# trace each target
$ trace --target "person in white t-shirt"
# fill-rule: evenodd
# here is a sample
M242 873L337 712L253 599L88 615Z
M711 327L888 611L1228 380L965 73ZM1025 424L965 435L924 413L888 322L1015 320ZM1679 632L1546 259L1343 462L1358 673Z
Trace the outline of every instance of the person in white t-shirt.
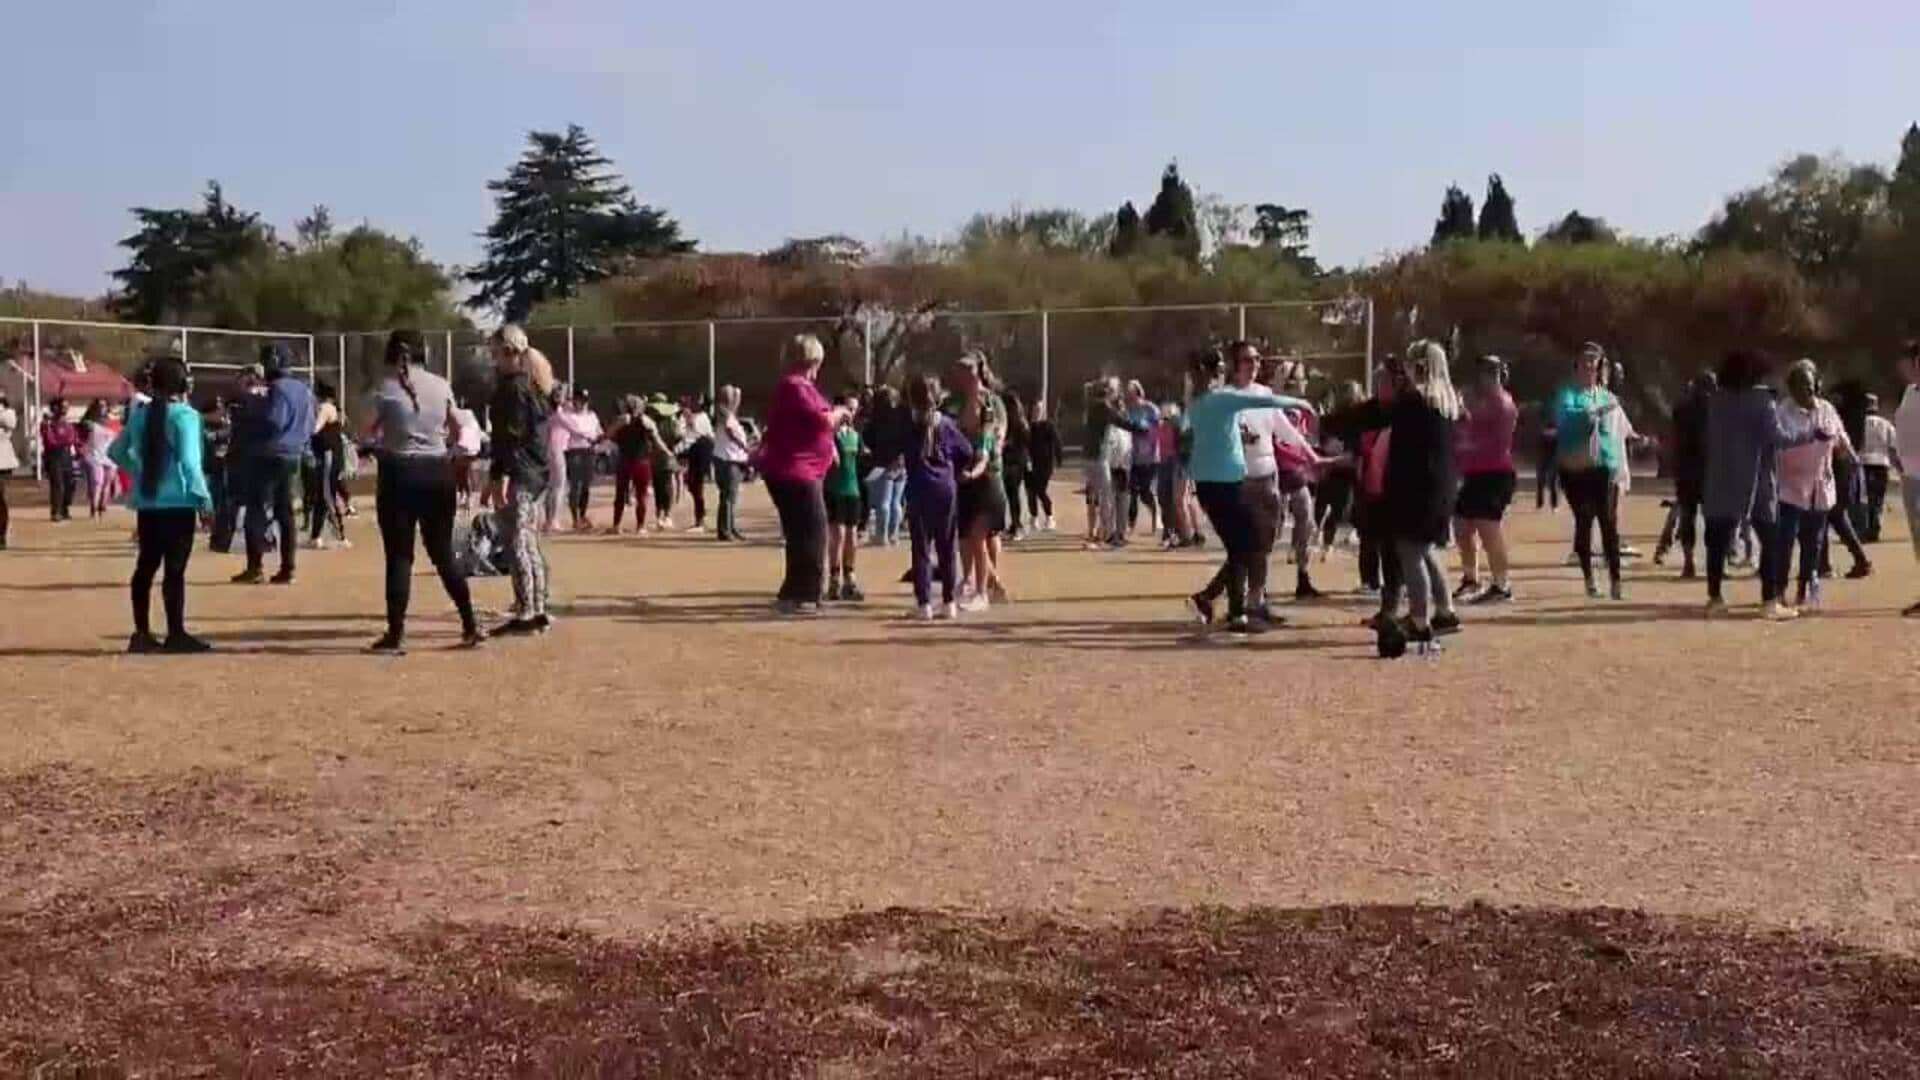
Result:
M1884 509L1891 472L1895 464L1894 444L1896 433L1893 423L1881 414L1879 395L1869 393L1864 396L1865 413L1859 458L1863 469L1866 498L1864 518L1860 522L1861 539L1867 543L1879 543Z
M472 478L476 462L483 452L484 441L482 428L474 412L460 398L450 411L450 422L455 428L455 439L451 447L457 504L460 509L470 509L473 499Z
M1899 371L1905 385L1901 402L1893 419L1894 435L1891 459L1902 471L1902 492L1907 524L1916 559L1920 561L1920 338L1907 342ZM1920 617L1920 601L1902 610L1905 617Z
M1238 422L1246 469L1240 496L1253 524L1252 543L1248 566L1247 611L1250 618L1278 626L1285 621L1270 610L1267 586L1269 563L1278 535L1283 510L1275 443L1283 443L1303 453L1308 460L1318 461L1318 456L1284 411L1277 409L1249 409L1238 414ZM1237 389L1272 393L1270 388L1256 381L1261 362L1256 348L1238 347L1233 350L1234 365L1229 373L1229 385Z

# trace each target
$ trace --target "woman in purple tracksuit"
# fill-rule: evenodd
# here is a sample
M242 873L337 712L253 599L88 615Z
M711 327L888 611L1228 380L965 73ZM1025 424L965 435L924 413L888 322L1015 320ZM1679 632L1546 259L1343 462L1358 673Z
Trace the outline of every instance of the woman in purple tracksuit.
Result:
M922 621L937 617L931 601L931 564L937 563L943 601L937 615L950 620L957 617L956 509L958 478L971 467L975 456L972 443L951 419L940 412L941 391L937 379L926 375L911 382L908 394L915 434L905 444L907 517L912 548L912 575L918 616Z

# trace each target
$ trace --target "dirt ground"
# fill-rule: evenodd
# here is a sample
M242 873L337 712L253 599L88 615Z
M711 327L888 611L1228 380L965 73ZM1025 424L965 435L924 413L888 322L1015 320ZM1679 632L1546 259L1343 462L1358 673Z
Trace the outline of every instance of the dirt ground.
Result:
M778 546L722 546L702 536L558 537L551 546L559 627L548 637L453 652L456 623L423 558L415 584L414 652L394 660L359 653L380 627L379 549L366 499L351 552L305 553L292 588L228 586L238 558L196 553L189 621L222 650L202 659L124 657L129 518L50 527L39 508L20 508L0 565L0 995L30 1004L0 1025L0 1063L177 1071L274 1066L234 1053L233 1013L194 999L167 971L216 970L268 1020L317 1000L367 1003L393 972L467 970L422 961L419 941L572 940L581 950L739 948L785 933L832 953L891 935L948 935L996 918L1058 934L1121 935L1087 950L1142 948L1137 928L1193 910L1354 907L1371 919L1479 919L1527 941L1559 924L1522 909L1644 909L1645 936L1787 937L1801 973L1862 948L1897 974L1896 1029L1915 1030L1920 929L1920 731L1913 702L1920 628L1896 615L1920 590L1903 522L1891 522L1871 580L1831 584L1824 613L1786 626L1755 621L1751 577L1729 585L1746 610L1726 622L1701 619L1704 588L1643 562L1631 568L1626 603L1589 603L1562 559L1570 526L1565 514L1516 512L1518 604L1466 613L1467 629L1439 659L1375 660L1349 557L1313 567L1332 599L1288 611L1291 627L1251 642L1203 638L1181 622L1177 600L1210 574L1216 553L1084 553L1067 535L1018 544L1006 572L1018 603L953 625L905 622L904 548L860 552L869 602L802 623L768 617ZM567 1010L515 1012L504 1058L463 1059L447 1005L397 1039L279 1062L288 1071L384 1070L461 1059L463 1073L734 1070L718 1058L684 1062L540 1054L540 1023L583 1024ZM1172 1040L1099 1057L1060 1057L1060 1074L1127 1068L1187 1045L1253 1047L1251 1062L1278 1062L1244 1039L1145 1014ZM1324 1057L1327 1074L1538 1062L1522 1053L1494 1058L1454 1031L1455 1056ZM986 1058L870 1058L835 1073L828 1042L766 1071L849 1076ZM143 1042L117 1023L129 1001L219 1026L191 1039ZM1863 1006L1792 1030L1891 1062ZM1783 1066L1734 1032L1707 1072ZM1701 986L1772 964L1721 943L1745 959L1692 961ZM1650 553L1660 511L1652 495L1635 493L1629 538ZM757 538L773 532L765 499L755 494L742 523ZM506 607L506 581L479 583L483 607ZM1227 1058L1194 1058L1194 1076L1239 1068ZM1065 483L1054 490L1068 528L1081 520ZM900 1038L939 1039L896 1017ZM1641 1071L1624 1057L1585 1071Z

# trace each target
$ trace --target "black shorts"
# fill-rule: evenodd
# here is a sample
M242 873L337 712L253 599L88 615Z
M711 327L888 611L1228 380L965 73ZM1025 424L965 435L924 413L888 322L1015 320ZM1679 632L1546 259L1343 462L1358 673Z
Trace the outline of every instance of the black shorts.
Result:
M962 482L957 491L956 517L959 536L970 535L984 520L986 532L990 535L1005 532L1008 524L1008 510L1004 485L999 477L988 474L973 480Z
M1474 521L1501 521L1516 491L1517 477L1513 471L1474 473L1463 477L1456 503L1455 513L1458 518Z
M859 527L863 518L861 497L854 495L828 494L825 499L829 524L848 527Z

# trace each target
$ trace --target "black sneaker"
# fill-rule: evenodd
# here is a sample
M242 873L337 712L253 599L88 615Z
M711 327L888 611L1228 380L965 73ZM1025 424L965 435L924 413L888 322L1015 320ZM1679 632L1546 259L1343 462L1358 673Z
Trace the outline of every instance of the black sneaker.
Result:
M1309 601L1323 598L1324 594L1313 586L1310 580L1302 577L1297 584L1294 594L1295 599L1299 601Z
M1430 621L1430 629L1432 634L1438 636L1446 636L1459 633L1461 629L1461 623L1459 618L1456 614L1448 613L1435 614Z
M1213 624L1215 616L1215 609L1214 602L1199 593L1189 595L1185 603L1186 610L1193 615L1195 621L1204 626Z
M279 585L290 585L294 583L295 579L295 575L293 571L283 569L272 576L268 580L270 584Z
M1477 580L1471 577L1462 579L1461 584L1452 592L1452 598L1457 601L1466 599L1473 596L1481 590L1481 586Z
M1285 617L1275 613L1269 605L1263 603L1249 607L1248 614L1249 621L1259 624L1267 628L1276 628L1284 626L1286 622Z
M1267 633L1270 627L1265 621L1244 616L1240 616L1229 621L1227 629L1231 633L1240 635L1255 636Z
M262 569L252 568L243 571L230 578L230 583L244 585L256 585L265 583L266 577Z
M843 602L854 603L864 602L865 598L864 593L854 581L848 580L843 584L840 594L840 598Z
M405 656L404 640L400 635L388 633L371 643L366 649L367 653L396 656Z
M1512 602L1513 598L1512 588L1491 583L1486 589L1468 602L1474 605L1487 605Z
M1909 618L1920 618L1920 602L1917 602L1902 610L1902 616Z
M824 596L826 601L838 601L842 599L842 588L840 582L836 579L829 583Z
M161 641L150 634L136 633L130 636L126 652L130 654L142 655L158 653L162 651L163 646Z
M532 617L528 620L532 633L542 635L550 632L554 625L554 620L546 612Z
M464 629L458 647L462 649L475 649L487 642L488 636L485 631L476 626Z
M1848 579L1855 580L1867 578L1872 574L1873 567L1870 562L1862 561L1854 565L1845 576Z
M162 647L167 654L201 654L213 651L213 645L190 634L183 632L179 634L169 635Z

